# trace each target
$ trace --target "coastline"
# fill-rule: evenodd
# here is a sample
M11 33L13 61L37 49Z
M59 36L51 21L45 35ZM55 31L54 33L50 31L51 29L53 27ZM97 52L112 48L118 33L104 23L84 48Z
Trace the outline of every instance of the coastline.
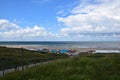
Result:
M2 47L15 48L21 48L21 47L25 49L31 49L38 50L43 49L43 48L52 50L53 49L68 49L66 50L74 49L83 51L96 50L116 50L120 51L120 48L106 48L108 47L104 48L105 47L101 48L103 47L95 48L87 48L89 47L82 48L84 47L79 48L75 47L61 46L50 46L36 45L6 45L4 46L0 45Z

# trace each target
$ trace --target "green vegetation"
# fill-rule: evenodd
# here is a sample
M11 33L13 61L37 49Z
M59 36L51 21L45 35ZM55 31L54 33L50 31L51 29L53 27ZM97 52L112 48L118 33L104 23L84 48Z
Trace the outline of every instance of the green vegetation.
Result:
M0 79L3 80L120 80L120 54L87 54L83 55L80 55L76 57L72 57L67 59L63 59L51 62L47 64L42 65L30 68L27 69L23 71L17 71L6 75L5 77L1 78Z
M64 54L61 54L57 55L59 54L46 53L42 54L42 53L36 51L32 51L24 49L23 50L23 55L24 57L21 56L21 49L16 48L12 48L0 47L0 70L4 70L4 69L16 67L21 65L22 63L22 59L23 61L23 63L24 65L29 64L41 62L52 60L56 60L55 59L68 57L68 56Z

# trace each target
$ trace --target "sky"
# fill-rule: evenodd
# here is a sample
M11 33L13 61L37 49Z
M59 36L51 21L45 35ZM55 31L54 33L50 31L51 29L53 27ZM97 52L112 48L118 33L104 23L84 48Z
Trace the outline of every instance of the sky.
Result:
M0 41L120 41L120 1L118 0L0 0Z

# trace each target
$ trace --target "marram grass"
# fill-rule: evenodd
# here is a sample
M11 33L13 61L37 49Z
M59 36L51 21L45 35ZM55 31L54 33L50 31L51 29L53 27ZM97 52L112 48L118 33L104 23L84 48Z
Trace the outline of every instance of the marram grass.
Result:
M18 71L11 73L8 74L2 78L0 78L0 80L120 80L120 54L92 54L90 55L80 55L76 57L65 59L58 60L51 62L47 64L45 64L38 66L34 66L36 67L29 68L23 71Z

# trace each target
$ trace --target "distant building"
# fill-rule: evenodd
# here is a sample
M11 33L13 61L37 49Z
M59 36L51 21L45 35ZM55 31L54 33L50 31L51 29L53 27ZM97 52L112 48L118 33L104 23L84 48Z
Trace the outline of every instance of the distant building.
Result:
M46 53L49 52L49 49L44 48L39 50L38 51L42 53Z
M59 51L55 49L54 49L49 52L59 54Z
M59 53L64 54L69 54L69 50L62 49L64 50L59 50Z
M95 52L95 50L83 50L78 52L80 53L78 54L91 54Z

